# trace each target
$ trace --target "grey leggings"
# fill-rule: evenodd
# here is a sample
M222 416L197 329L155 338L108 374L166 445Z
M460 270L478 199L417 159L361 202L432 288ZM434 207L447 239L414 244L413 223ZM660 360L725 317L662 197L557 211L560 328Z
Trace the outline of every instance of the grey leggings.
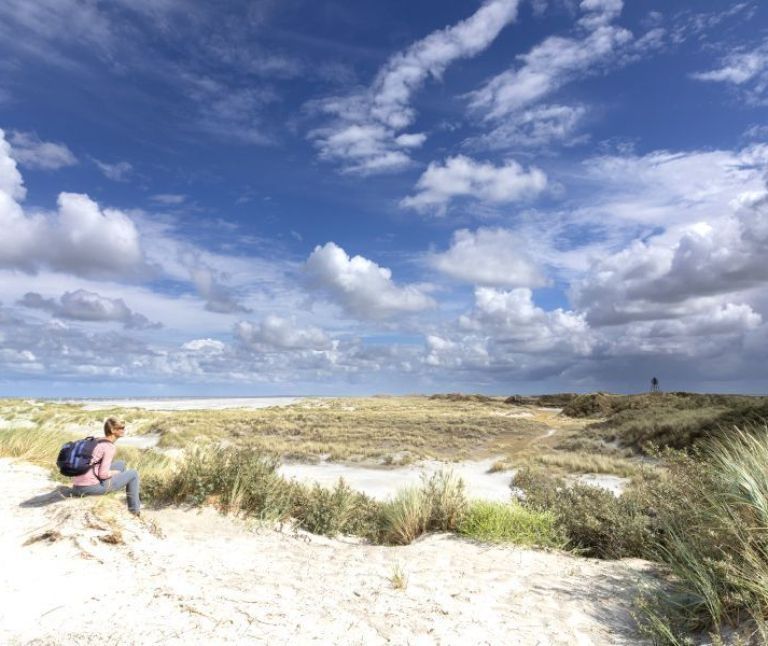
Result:
M114 461L110 468L121 472L97 484L84 486L73 486L73 495L78 496L104 495L104 494L126 488L127 494L127 503L130 511L136 513L140 511L139 486L139 476L137 470L126 470L126 465L124 461Z

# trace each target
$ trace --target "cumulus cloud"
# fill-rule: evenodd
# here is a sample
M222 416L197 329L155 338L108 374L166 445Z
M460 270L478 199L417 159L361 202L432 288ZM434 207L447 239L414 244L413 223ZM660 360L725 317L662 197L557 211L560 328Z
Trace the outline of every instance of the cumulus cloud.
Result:
M325 350L333 346L330 338L319 328L313 326L299 327L295 321L287 319L274 315L270 315L257 323L242 321L238 322L235 327L235 337L251 348L258 349L263 351L289 349Z
M535 305L531 290L522 288L507 291L483 287L475 289L475 306L471 312L460 317L456 328L426 335L423 365L434 374L452 375L454 379L462 373L476 383L481 380L504 381L540 380L561 375L574 365L590 361L598 342L582 315L560 309L547 311Z
M762 322L762 316L746 304L725 303L711 307L705 312L674 319L636 322L624 327L621 336L614 344L614 351L620 349L627 350L631 347L648 352L670 351L696 355L699 337L740 334L758 328ZM633 343L628 348L628 342Z
M572 294L575 303L587 313L589 321L595 325L611 325L634 320L675 318L687 313L700 313L714 304L705 298L735 293L768 283L768 265L763 261L768 251L768 198L765 194L744 195L734 215L719 219L716 227L706 222L695 223L683 229L679 237L659 236L646 241L636 241L624 249L596 263L586 276L573 285Z
M0 230L4 231L0 239L0 267L9 267L33 272L44 266L57 270L90 277L120 277L135 276L148 271L137 230L131 218L117 209L102 209L85 194L61 193L58 199L58 211L52 214L38 213L27 215L20 204L26 192L15 162L10 155L10 147L0 130Z
M540 287L549 283L529 253L529 245L526 239L518 233L504 229L480 228L473 232L465 229L459 230L454 233L451 246L446 252L429 255L428 261L432 267L455 279L465 282L486 286L513 287Z
M11 154L20 165L31 169L54 170L75 165L79 162L72 152L65 144L42 141L36 133L30 132L13 131L10 136Z
M471 313L460 318L459 325L463 330L491 335L496 342L512 346L519 352L529 353L562 350L584 355L592 351L593 339L584 315L560 309L547 311L535 305L531 289L525 288L502 290L480 286L475 291L475 308Z
M417 312L432 308L436 304L425 292L423 287L413 285L399 286L393 281L391 270L361 256L350 257L343 249L331 241L322 246L317 246L309 257L305 265L305 270L311 285L323 290L351 316L361 319L382 319L398 314Z
M533 166L527 171L517 162L510 160L498 167L488 162L479 162L463 155L447 158L443 165L432 162L416 184L417 194L404 198L401 202L401 206L423 212L433 211L440 215L445 213L450 202L455 198L465 197L496 204L513 202L533 198L547 187L547 176L539 169Z
M430 77L439 78L452 62L460 59L475 56L490 45L502 29L516 18L518 0L487 0L472 16L454 25L432 33L391 58L379 72L371 86L363 92L344 97L334 97L311 104L317 111L335 118L335 122L329 126L317 129L310 134L319 150L321 158L340 162L344 170L365 174L402 169L410 163L409 149L421 145L426 137L423 133L401 133L413 124L416 114L411 104L412 97Z
M28 292L20 299L19 304L26 307L44 310L59 318L82 321L103 322L115 322L122 323L126 329L155 329L163 326L159 323L153 323L143 315L132 311L122 299L113 299L82 289L71 292L65 292L58 300L53 298L44 298L41 294L34 292Z

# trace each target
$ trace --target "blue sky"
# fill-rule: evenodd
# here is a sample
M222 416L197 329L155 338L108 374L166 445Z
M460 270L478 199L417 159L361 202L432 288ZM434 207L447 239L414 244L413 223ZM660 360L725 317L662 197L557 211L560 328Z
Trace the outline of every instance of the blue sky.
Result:
M768 193L768 8L756 1L715 1L525 0L370 2L119 0L5 0L0 15L0 394L37 396L351 394L461 390L498 393L645 389L653 375L668 389L765 392L768 339Z

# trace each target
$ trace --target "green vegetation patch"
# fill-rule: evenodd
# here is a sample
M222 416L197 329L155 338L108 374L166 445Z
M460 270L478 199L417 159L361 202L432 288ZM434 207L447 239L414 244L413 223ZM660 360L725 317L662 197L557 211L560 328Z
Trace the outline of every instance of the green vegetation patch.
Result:
M557 447L566 450L605 450L606 443L613 443L632 452L647 452L654 447L661 448L688 449L709 438L722 434L732 433L734 429L764 423L768 420L768 398L731 395L720 395L685 393L663 393L636 395L612 395L599 393L576 397L562 412L567 415L579 418L600 417L607 418L593 423L577 436L571 436L562 440Z
M458 526L458 532L466 537L485 542L506 543L528 546L532 545L559 548L564 548L567 541L557 525L555 513L545 511L538 511L527 508L515 502L509 503L482 501L473 501Z

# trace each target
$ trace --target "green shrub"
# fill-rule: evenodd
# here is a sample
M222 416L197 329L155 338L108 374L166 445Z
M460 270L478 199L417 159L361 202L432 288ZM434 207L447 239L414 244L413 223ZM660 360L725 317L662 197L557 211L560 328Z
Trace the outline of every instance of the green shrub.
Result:
M164 473L155 477L143 478L146 482L145 489L149 498L158 503L188 503L199 505L208 502L216 503L225 511L241 511L247 514L266 518L283 519L291 511L294 485L277 474L279 462L276 457L248 449L233 447L223 448L212 445L190 449L171 473Z
M427 531L455 531L461 519L467 508L467 503L463 481L450 470L441 470L428 477L424 477L422 481L422 490L426 503L429 508L429 519L427 525Z
M317 484L312 487L296 487L292 515L299 520L299 525L308 531L333 537L340 534L350 534L374 538L377 533L377 522L380 511L378 503L365 495L351 489L341 478L333 489L328 489Z
M487 542L505 542L520 545L531 545L547 547L564 547L566 540L562 532L558 529L554 513L546 511L537 511L526 508L515 502L507 503L484 501L473 501L459 524L458 532L466 537Z
M612 493L596 487L577 484L567 486L562 480L531 469L523 469L515 478L514 485L524 490L525 494L524 506L533 510L551 512L555 516L558 529L567 537L569 547L589 556L610 559L629 557L641 557L646 555L653 539L652 527L648 509L642 497L629 491L619 498Z

